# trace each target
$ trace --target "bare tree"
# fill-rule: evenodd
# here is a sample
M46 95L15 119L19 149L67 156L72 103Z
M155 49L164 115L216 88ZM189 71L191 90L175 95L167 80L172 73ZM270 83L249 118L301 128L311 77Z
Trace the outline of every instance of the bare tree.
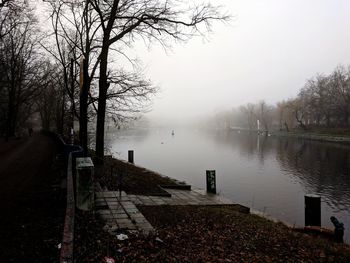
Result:
M270 126L272 122L272 118L273 108L272 106L267 104L264 100L263 100L259 102L256 108L257 111L256 114L260 120L263 126L266 133L269 131L269 126Z
M246 116L247 122L249 129L249 130L253 130L256 126L257 117L255 113L255 108L256 108L254 104L250 103L246 104L248 105L242 106L240 108L241 112Z
M64 130L67 116L65 113L67 105L66 104L66 96L65 92L62 72L57 64L58 63L47 62L47 66L46 71L47 71L45 83L46 83L45 87L35 101L36 109L40 115L42 123L42 127L46 130L50 130L54 129L57 133L63 134Z
M21 6L21 11L15 10L7 16L6 26L11 29L1 38L0 45L0 65L2 94L6 97L5 103L6 105L6 136L12 136L15 134L17 127L27 119L34 109L33 102L40 93L45 84L46 64L45 59L41 59L38 50L40 37L36 26L37 22L30 9L24 1Z
M167 47L167 40L170 38L179 41L184 41L196 34L201 32L199 27L202 23L209 30L212 21L217 20L226 20L230 17L220 14L219 9L208 4L199 5L189 9L185 9L181 8L181 1L173 1L169 0L162 2L155 0L109 0L105 1L99 0L91 0L91 4L99 16L102 32L102 43L100 55L99 84L98 104L96 138L96 153L98 157L102 158L104 154L104 126L105 124L108 88L114 84L108 81L108 72L109 52L113 49L118 51L118 45L130 45L139 37L150 42L158 41Z
M294 123L295 117L293 109L293 100L289 100L285 101L284 100L282 101L277 103L276 106L276 115L278 119L279 127L279 129L282 131L285 127L285 129L288 133L293 127L294 129Z
M349 122L350 106L349 108L350 99L349 72L342 66L338 66L330 75L319 74L315 77L308 80L298 95L299 103L303 107L304 117L307 113L308 118L304 124L308 125L332 127L339 126L348 126ZM300 117L299 122L300 124Z
M349 126L350 122L350 67L346 68L342 66L338 66L329 76L329 86L328 91L332 101L332 108L334 112L335 118L338 126L345 127Z
M90 1L60 1L50 2L51 17L55 46L50 49L46 43L46 48L51 54L60 64L62 69L66 91L70 99L72 115L79 119L80 126L79 133L80 142L86 151L87 147L87 141L88 109L89 103L94 104L96 100L93 97L89 102L89 95L91 98L90 88L94 82L94 77L99 64L98 50L100 49L100 39L98 17L96 13L92 12L90 5ZM80 91L78 88L80 84Z

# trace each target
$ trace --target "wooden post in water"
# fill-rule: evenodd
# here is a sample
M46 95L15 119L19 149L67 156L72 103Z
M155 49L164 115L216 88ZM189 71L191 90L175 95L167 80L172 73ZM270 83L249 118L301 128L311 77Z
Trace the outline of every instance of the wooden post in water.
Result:
M129 150L128 153L128 162L129 162L134 164L134 151L133 150Z
M317 226L321 227L321 197L317 195L309 194L305 196L305 226Z
M210 193L216 194L216 179L215 170L206 170L206 180L207 192Z

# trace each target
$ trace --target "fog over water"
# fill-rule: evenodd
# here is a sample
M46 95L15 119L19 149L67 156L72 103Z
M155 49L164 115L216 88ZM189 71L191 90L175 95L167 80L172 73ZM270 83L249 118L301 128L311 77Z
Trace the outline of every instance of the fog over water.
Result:
M350 36L349 32L350 24L350 1L344 0L286 0L282 1L272 0L213 0L212 3L221 5L234 17L229 24L214 23L212 34L206 39L200 37L194 38L185 44L173 44L173 48L166 53L161 46L155 44L148 50L142 43L136 44L135 52L146 68L146 74L153 82L161 87L161 91L154 100L153 109L147 116L155 120L166 120L179 121L239 105L264 99L269 103L274 103L280 100L296 96L299 90L304 84L307 79L312 77L317 73L329 73L339 64L350 65Z

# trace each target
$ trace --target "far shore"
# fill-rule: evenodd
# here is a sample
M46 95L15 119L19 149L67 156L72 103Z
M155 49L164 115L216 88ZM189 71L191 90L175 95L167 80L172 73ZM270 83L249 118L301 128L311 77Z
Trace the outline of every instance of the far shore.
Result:
M308 130L293 130L288 132L286 131L282 131L276 130L267 132L262 130L258 131L259 130L253 130L237 128L228 128L234 131L241 132L256 133L262 135L271 136L290 137L304 139L327 142L346 144L350 144L350 130L330 129Z
M288 132L279 131L275 132L272 132L271 135L274 136L278 136L291 137L305 139L318 141L329 142L346 144L350 144L350 136L346 136L339 134L332 134L313 132L307 132L309 131L301 132L302 131L294 132Z

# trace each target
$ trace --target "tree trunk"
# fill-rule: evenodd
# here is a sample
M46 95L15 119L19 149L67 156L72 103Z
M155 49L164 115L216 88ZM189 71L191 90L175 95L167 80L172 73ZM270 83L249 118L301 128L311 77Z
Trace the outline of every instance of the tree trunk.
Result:
M344 112L344 118L342 126L344 127L348 127L349 125L349 112L350 111L346 110Z
M71 59L70 64L70 69L71 85L72 100L71 111L71 126L74 130L74 117L75 113L74 100L74 80L75 82L74 75L74 61L75 60Z
M330 125L330 116L328 115L326 115L326 125L329 129Z
M298 123L303 130L306 130L306 126L303 122L301 117L300 119L298 116L298 112L296 111L295 111L295 117Z
M87 148L88 140L87 129L88 121L87 117L88 103L88 95L90 83L88 72L88 63L87 59L83 59L83 84L80 96L80 120L79 118L80 124L80 128L79 132L80 142L84 150L84 154L87 154Z
M15 132L14 124L14 120L15 102L14 103L15 97L15 88L13 87L11 87L11 89L9 93L8 114L7 112L7 127L6 138L13 136L14 136Z
M287 122L284 122L285 127L287 132L289 132L289 128Z
M107 73L108 51L108 44L104 43L102 47L101 55L100 68L99 90L98 105L97 117L96 136L96 155L102 162L104 155L104 140L105 116L106 108L107 90L108 86L107 81Z
M61 99L57 105L56 114L56 127L58 134L63 134L64 130L64 120L65 114L64 116L65 106L65 94L63 94Z

